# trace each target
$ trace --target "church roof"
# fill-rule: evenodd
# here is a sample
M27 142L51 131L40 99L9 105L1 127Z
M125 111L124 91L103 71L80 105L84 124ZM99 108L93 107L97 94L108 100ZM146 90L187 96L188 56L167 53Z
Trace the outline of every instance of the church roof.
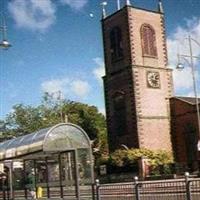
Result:
M178 96L176 96L172 98L175 98L188 103L194 105L196 104L196 98L192 97L188 97ZM200 98L198 98L198 101L200 105Z

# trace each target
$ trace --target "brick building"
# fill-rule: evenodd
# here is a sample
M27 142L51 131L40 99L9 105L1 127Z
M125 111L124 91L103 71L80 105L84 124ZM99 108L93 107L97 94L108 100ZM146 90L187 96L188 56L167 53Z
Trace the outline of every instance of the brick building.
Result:
M174 97L170 99L171 120L172 138L173 150L176 162L180 163L188 167L193 170L197 170L198 168L198 161L200 158L197 151L198 133L198 129L197 112L195 98L183 97ZM200 98L199 101L200 103Z
M169 99L173 96L172 70L167 67L167 54L165 30L163 9L160 1L158 10L154 11L134 7L130 5L126 5L121 9L111 15L107 16L103 12L102 26L106 74L104 77L104 85L109 146L110 151L113 151L121 146L133 147L134 148L163 149L171 151L170 124Z

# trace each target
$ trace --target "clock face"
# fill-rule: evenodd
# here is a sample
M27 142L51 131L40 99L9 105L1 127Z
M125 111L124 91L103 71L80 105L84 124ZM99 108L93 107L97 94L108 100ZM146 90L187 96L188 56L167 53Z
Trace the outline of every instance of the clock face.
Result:
M152 71L148 71L150 72L147 72L147 82L149 87L154 88L160 88L160 77L159 72Z

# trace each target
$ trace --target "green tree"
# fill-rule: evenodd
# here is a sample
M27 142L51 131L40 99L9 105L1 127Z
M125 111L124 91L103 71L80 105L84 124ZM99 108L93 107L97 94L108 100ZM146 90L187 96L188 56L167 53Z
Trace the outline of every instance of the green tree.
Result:
M6 140L13 138L15 135L8 127L8 125L4 120L0 120L0 142Z
M22 135L28 134L41 129L52 126L61 122L67 121L78 125L87 133L90 139L94 141L94 146L100 150L100 152L104 154L107 153L107 142L105 117L101 114L95 106L91 106L78 102L70 101L65 99L61 100L53 97L47 93L43 97L42 103L38 106L34 107L21 104L15 105L12 112L8 115L4 121L0 122L1 128L0 130L3 138L7 139L6 135L11 135L11 137L16 137Z

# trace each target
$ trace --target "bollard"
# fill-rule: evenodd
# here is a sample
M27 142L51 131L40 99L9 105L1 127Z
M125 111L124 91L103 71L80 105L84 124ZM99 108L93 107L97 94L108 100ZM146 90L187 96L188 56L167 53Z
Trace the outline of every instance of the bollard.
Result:
M40 185L37 189L37 198L42 198L43 196L43 189Z
M189 178L189 172L185 172L184 176L185 175L186 184L188 182Z
M102 199L100 197L100 190L99 192L100 187L100 183L99 179L97 179L95 180L96 186L96 190L97 200L98 200Z
M136 175L134 178L135 186L135 190L136 200L140 200L140 196L139 189L140 185L138 181L138 177Z
M185 178L186 190L187 200L191 200L191 195L190 186L189 173L190 172L185 172Z

